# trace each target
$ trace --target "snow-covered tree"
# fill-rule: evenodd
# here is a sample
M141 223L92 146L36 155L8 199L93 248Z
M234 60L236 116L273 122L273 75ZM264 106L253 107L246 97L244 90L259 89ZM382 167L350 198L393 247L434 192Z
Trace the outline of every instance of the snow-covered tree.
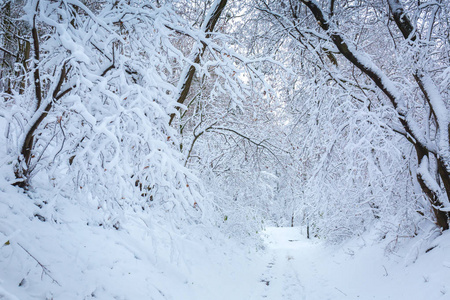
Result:
M443 38L448 34L448 4L443 2L422 2L407 1L403 4L398 1L379 2L309 1L255 1L254 4L261 16L266 34L257 41L260 51L275 51L279 60L292 67L295 82L287 84L286 97L290 99L294 131L302 142L301 158L307 179L305 201L312 203L316 221L323 218L321 226L354 233L356 228L364 228L368 220L397 215L397 220L407 220L412 229L422 215L432 216L439 227L448 228L448 123L448 39Z
M51 183L58 190L71 198L74 192L82 198L91 201L95 207L115 212L126 206L144 210L155 206L167 211L175 211L178 217L184 219L196 213L202 197L197 179L184 167L176 131L169 124L170 116L176 112L176 99L177 87L173 84L179 77L180 62L190 59L176 46L180 36L179 31L184 30L196 37L203 35L203 43L208 39L203 33L193 28L178 14L170 3L162 5L129 1L108 2L48 1L39 0L13 4L16 15L3 15L3 24L19 19L20 32L6 31L11 37L4 35L2 64L10 64L9 52L24 58L9 69L2 70L9 75L2 78L2 110L9 123L8 135L10 156L15 166L16 177L15 184L26 189L33 189ZM9 48L8 40L29 42L30 54L23 54L21 49Z

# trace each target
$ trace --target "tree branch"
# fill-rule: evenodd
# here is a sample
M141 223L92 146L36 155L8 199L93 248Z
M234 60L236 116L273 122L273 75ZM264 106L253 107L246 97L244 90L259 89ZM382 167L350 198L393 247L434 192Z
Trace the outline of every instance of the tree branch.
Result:
M177 103L182 104L184 103L191 87L194 75L196 70L195 65L191 64L183 70L180 80L178 84L178 88ZM206 33L212 32L228 0L216 0L208 13L202 29ZM195 44L191 56L194 59L190 60L195 64L199 64L201 58L206 50L207 44L203 41ZM170 115L169 125L171 125L173 120L176 114L174 113ZM206 34L206 38L210 38L210 34ZM181 106L177 106L176 109L179 110Z

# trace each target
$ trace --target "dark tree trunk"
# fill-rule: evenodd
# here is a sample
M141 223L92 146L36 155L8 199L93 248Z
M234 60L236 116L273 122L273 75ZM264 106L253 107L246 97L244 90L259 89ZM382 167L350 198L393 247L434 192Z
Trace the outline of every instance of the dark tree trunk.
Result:
M190 90L195 73L196 69L194 65L190 65L184 77L179 80L182 80L181 85L181 89L177 99L177 103L182 104L184 103ZM220 0L217 6L211 8L213 11L209 15L209 19L205 19L204 22L206 22L205 33L213 32L214 28L222 13L226 5L227 0ZM195 51L190 55L194 56L193 60L195 64L198 64L206 49L207 45L203 42L200 48L193 50ZM169 125L172 123L176 113L172 113L170 117ZM210 38L210 34L206 34L206 38ZM213 1L213 6L215 3ZM176 108L179 110L179 107Z

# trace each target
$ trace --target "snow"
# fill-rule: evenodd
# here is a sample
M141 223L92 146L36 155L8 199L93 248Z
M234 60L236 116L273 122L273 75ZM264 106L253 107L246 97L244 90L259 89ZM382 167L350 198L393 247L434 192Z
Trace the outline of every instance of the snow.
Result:
M419 174L426 185L430 190L439 195L440 188L436 181L433 178L429 172L429 165L428 158L424 157L420 163L419 167L417 170L418 174Z
M318 240L308 240L299 228L266 228L266 240L268 244L267 267L263 277L264 282L268 282L265 288L265 299L305 299L309 300L334 299L448 299L449 284L447 279L450 274L449 260L450 256L449 234L445 233L433 242L438 246L427 253L423 252L421 256L414 262L409 261L408 249L415 248L410 243L400 250L390 253L386 252L387 246L392 242L387 239L383 242L378 241L369 235L364 238L355 239L339 246L332 246Z
M448 134L449 136L448 127L449 126L448 113L445 103L441 96L440 92L435 84L428 74L424 72L418 72L417 77L421 82L423 88L426 92L426 95L429 100L432 110L436 118L438 124L439 134L439 139L438 143L439 149L439 155L445 159L445 161L449 161L450 157L449 141Z
M421 247L413 246L421 239L415 238L391 251L386 251L394 241L390 237L381 242L371 235L348 241L345 245L333 246L317 239L306 239L304 228L296 227L282 228L270 227L261 233L264 243L260 249L228 239L215 229L202 226L192 226L183 232L178 232L155 221L153 216L144 214L129 214L119 230L97 226L89 226L79 221L86 212L84 208L68 201L59 212L43 222L37 215L45 215L45 209L29 204L37 202L2 180L0 188L0 299L183 299L187 300L234 299L304 299L308 300L345 299L447 299L449 286L447 279L450 274L450 240L447 232ZM411 255L411 249L416 249L418 254Z
M119 230L90 226L74 221L60 221L56 224L49 220L42 222L38 218L26 217L21 209L13 209L12 214L7 206L23 207L31 200L19 194L8 202L3 193L1 204L2 220L0 224L0 235L2 241L6 239L9 243L3 243L0 249L0 299L14 299L14 295L19 299L148 299L205 299L218 292L221 283L218 279L227 280L239 287L239 282L222 273L220 264L233 253L214 252L210 253L199 240L193 241L157 227L149 228L142 222L133 218L129 223L122 224L123 229ZM210 282L206 279L213 276L217 282ZM82 213L74 209L67 214ZM24 212L32 213L29 209Z
M226 1L214 0L200 26L183 13L191 7L177 9L169 4L141 6L139 1L98 4L94 11L77 0L68 0L64 6L52 1L27 1L24 18L39 29L40 59L36 63L43 86L43 104L35 111L33 101L33 70L7 69L15 88L5 94L0 116L0 202L0 299L181 299L185 300L276 299L449 299L450 251L450 231L440 232L433 223L431 210L415 181L416 172L435 193L442 192L431 161L425 158L415 170L413 150L397 142L388 128L398 126L398 121L407 122L408 138L421 143L447 163L450 157L445 83L438 82L436 73L418 69L419 87L406 82L405 69L416 66L393 64L397 49L381 59L365 45L364 31L334 32L320 33L311 28L300 28L312 56L330 53L322 43L330 33L345 41L358 67L375 80L394 105L389 107L373 93L374 87L358 76L349 80L344 63L330 71L321 69L303 48L275 46L286 61L254 39L255 57L243 57L249 48L238 49L250 35L233 31L233 20L226 17L217 32L207 32L208 22ZM176 103L192 66L196 69L193 87L199 90L197 102L178 126L169 126L170 115L189 106ZM23 139L36 122L40 125L34 136L32 162L17 166ZM207 141L205 133L195 147L198 162L188 163L184 145L194 145L197 129L212 128ZM24 166L33 180L27 191L10 185ZM292 89L293 100L309 99L292 116L282 88ZM280 74L264 64L269 63L282 68L290 60L289 82L284 86L283 79L269 79ZM306 239L304 227L268 227L261 232L264 224L292 224L311 224L313 239ZM258 26L260 21L276 42L275 23L254 20L249 26ZM429 103L422 106L409 92L421 88ZM213 130L229 132L247 140L257 150L245 149L247 144ZM52 91L63 83L50 113L43 110L53 100ZM272 125L293 123L301 115L305 120L298 121L298 134L288 127ZM428 113L427 105L434 111L426 135L422 135ZM326 71L344 88L340 91L332 86ZM401 9L397 0L389 0L394 10ZM357 14L351 23L342 18L342 28L357 21ZM68 72L65 82L58 81L63 70ZM250 21L241 13L234 20ZM275 157L267 159L262 147ZM273 13L280 21L284 14ZM318 1L305 1L319 7ZM18 12L24 4L15 3ZM436 27L437 37L444 29ZM445 65L430 65L430 70ZM436 141L426 136L435 133ZM299 82L313 74L309 81Z
M83 219L99 219L102 210L93 211L87 206L68 199L48 199L35 192L30 197L11 185L0 176L0 292L0 299L166 299L238 299L244 295L250 295L259 273L257 259L248 257L249 249L242 247L233 240L228 240L214 228L207 228L203 225L186 225L183 231L171 229L171 224L154 214L125 212L119 229L95 225L87 225ZM2 164L0 174L9 174L11 166ZM241 266L251 266L242 271Z

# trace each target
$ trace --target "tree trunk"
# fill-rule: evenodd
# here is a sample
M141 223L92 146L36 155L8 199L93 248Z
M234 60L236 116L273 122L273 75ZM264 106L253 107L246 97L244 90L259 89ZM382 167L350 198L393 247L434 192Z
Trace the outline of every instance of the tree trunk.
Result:
M196 69L194 65L190 65L185 67L185 68L181 74L181 77L177 89L178 87L177 103L182 104L184 103L190 90L195 73ZM226 5L227 0L216 0L213 4L205 18L204 23L203 21L202 31L206 33L213 32L215 26L218 20ZM191 59L195 64L199 64L201 58L206 50L207 44L203 42L196 42L191 53ZM171 125L175 116L174 112L170 117L169 125ZM205 37L209 38L211 34L206 34ZM179 110L181 108L179 106L175 109Z
M310 239L310 229L309 218L307 221L307 239Z

